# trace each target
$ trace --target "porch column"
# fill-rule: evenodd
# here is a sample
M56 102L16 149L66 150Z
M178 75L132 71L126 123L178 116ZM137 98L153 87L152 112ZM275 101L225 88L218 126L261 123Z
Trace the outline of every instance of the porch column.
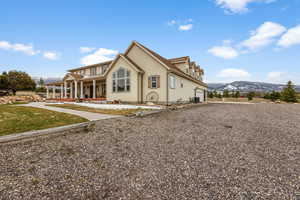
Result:
M61 84L60 91L61 94L60 95L61 100L63 97L63 84Z
M93 80L93 97L95 100L96 96L96 80Z
M73 96L73 82L70 82L70 97L72 100Z
M80 84L80 98L83 99L84 98L83 93L83 81L81 81Z
M65 80L64 85L64 97L67 98L67 82Z
M46 97L48 100L49 96L49 86L46 86Z
M52 89L53 94L52 95L53 99L57 98L56 97L56 86L53 86Z
M74 81L75 87L75 91L74 98L77 99L78 97L78 92L77 94L78 90L77 92L77 85L78 87L77 81Z

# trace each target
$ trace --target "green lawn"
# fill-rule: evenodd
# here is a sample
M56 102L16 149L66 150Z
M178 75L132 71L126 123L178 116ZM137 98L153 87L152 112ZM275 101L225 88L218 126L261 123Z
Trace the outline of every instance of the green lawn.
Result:
M11 105L0 105L0 136L6 135L14 133L18 133L27 131L44 129L77 123L89 121L85 119L77 116L72 115L43 109L28 107L17 106Z
M96 113L105 114L120 115L124 115L133 114L139 111L146 110L150 110L148 109L112 109L102 109L94 108L83 106L76 105L72 104L47 104L47 106L50 106L63 108L76 110L83 111L91 112Z

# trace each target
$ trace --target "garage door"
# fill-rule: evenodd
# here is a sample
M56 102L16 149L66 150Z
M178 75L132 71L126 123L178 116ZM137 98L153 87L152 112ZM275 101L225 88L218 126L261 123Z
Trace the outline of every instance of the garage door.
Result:
M200 101L200 102L204 102L204 91L202 90L196 90L196 97L198 97Z

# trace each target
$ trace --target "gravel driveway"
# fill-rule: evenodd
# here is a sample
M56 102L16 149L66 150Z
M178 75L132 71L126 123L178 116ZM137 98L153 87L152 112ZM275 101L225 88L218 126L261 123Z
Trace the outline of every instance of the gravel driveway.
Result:
M300 105L284 105L266 104L246 105L212 104L185 110L169 111L142 118L126 118L102 120L96 126L94 132L86 132L49 137L9 144L0 145L0 199L158 199L266 199L300 199Z

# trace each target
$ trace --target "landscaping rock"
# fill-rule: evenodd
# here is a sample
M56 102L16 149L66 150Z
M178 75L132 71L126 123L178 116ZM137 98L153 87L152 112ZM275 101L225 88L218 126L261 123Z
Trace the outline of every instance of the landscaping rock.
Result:
M0 97L0 104L12 104L16 102L42 102L46 100L38 95L29 95L27 96L8 96Z

